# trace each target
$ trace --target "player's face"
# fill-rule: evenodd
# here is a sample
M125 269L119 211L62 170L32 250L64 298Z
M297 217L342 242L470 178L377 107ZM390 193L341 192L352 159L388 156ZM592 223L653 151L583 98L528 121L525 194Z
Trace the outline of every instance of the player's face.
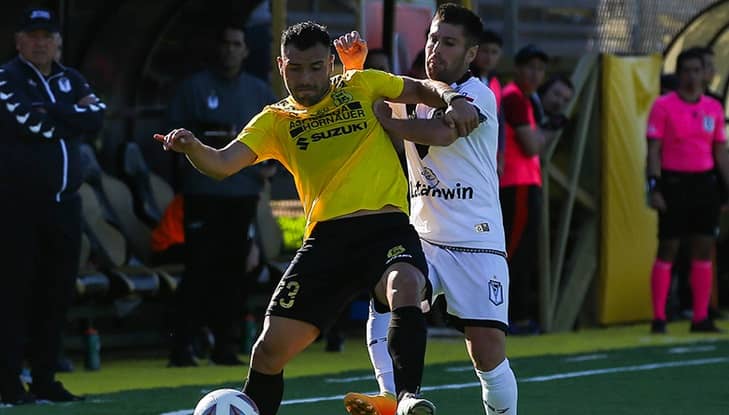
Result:
M705 69L702 60L698 59L688 59L683 61L678 74L679 78L679 89L703 90L704 84Z
M474 61L475 66L483 73L491 71L498 65L502 55L502 49L497 43L482 43L479 47L478 53Z
M234 71L240 68L244 59L248 56L248 50L243 31L229 28L222 33L218 46L218 54L221 64L225 70L230 70Z
M469 46L462 26L449 24L436 19L432 21L426 44L426 71L428 78L449 83L455 82L462 77L475 57L478 51L478 45Z
M544 80L546 68L545 62L538 58L531 58L529 61L522 65L517 65L515 68L515 79L525 93L531 93L537 90Z
M556 82L551 85L542 98L542 103L547 114L559 114L563 113L567 105L573 97L573 91L567 85L562 82Z
M16 34L16 48L21 56L35 65L36 67L41 68L49 66L57 54L58 45L54 39L53 34L46 30L41 29L28 32L20 32Z
M299 104L306 106L311 106L319 102L329 90L331 73L333 68L334 56L330 53L330 49L321 44L316 45L302 51L291 45L282 48L282 56L277 58L279 70L288 91Z

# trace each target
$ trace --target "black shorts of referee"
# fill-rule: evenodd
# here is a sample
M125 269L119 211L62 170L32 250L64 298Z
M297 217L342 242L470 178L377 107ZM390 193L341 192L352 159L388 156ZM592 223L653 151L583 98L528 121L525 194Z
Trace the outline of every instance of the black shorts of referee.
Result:
M704 172L692 173L663 170L661 178L661 186L660 190L666 203L666 210L659 213L659 239L676 239L691 235L718 236L721 199L719 182L714 170Z

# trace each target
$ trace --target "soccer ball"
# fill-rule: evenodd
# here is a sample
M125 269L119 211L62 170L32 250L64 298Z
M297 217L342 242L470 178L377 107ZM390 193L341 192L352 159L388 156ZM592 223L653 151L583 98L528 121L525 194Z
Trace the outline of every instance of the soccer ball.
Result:
M219 389L211 392L206 395L200 400L195 408L193 415L260 415L258 408L250 398L242 392L234 389Z

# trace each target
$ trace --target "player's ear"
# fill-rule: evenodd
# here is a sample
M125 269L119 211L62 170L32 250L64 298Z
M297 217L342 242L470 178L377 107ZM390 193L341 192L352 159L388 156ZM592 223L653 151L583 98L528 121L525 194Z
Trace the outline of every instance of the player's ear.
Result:
M467 52L465 57L467 62L469 66L470 65L477 55L479 50L479 45L477 44L472 46L468 47Z
M330 54L329 57L329 68L332 73L334 70L335 58L333 54Z
M284 73L283 62L283 60L281 56L279 56L275 59L277 60L277 64L280 75L283 77Z

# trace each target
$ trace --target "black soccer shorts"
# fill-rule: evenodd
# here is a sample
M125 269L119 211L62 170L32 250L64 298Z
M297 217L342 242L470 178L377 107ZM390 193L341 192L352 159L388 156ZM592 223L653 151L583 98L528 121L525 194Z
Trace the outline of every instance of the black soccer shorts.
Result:
M298 251L275 291L267 310L267 315L285 317L313 324L323 332L334 324L345 307L362 293L371 293L387 268L396 263L408 263L419 269L427 279L427 265L418 235L404 213L384 213L327 221L318 223Z
M716 176L713 171L694 173L671 172L663 170L661 178L661 192L665 200L667 208L665 212L659 212L659 239L674 239L694 235L717 236L720 213L720 199L719 184Z

